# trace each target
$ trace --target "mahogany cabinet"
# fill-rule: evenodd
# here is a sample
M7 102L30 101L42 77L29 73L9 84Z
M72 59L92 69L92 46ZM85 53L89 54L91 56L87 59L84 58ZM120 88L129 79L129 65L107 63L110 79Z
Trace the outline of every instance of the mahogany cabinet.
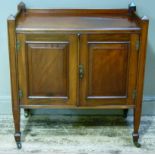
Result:
M43 9L26 9L25 4L21 2L18 7L18 13L14 16L9 16L8 21L9 49L12 92L12 100L15 129L15 138L18 148L21 148L20 117L20 109L23 108L27 111L30 109L44 108L97 109L124 109L125 111L131 107L134 111L134 122L133 141L138 147L139 129L141 112L143 88L144 72L146 52L146 48L148 24L148 20L146 17L140 18L136 13L134 8L124 9L95 10L83 9L65 10L53 9L49 10Z

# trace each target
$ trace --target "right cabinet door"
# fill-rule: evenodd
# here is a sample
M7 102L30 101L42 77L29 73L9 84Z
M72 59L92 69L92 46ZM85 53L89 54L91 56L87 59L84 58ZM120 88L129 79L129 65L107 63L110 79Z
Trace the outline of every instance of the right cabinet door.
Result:
M134 105L134 96L135 92L137 67L138 55L138 43L139 37L135 34L125 34L127 35L119 34L111 34L105 35L94 34L90 35L80 35L80 63L79 67L80 89L80 105L87 106L92 106L113 105L126 105L126 104L130 105Z

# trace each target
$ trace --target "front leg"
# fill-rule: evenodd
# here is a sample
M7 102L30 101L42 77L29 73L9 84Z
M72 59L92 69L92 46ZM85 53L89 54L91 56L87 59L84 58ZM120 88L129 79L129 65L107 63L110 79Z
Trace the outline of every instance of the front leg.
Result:
M16 33L15 29L16 25L16 20L15 16L11 15L8 19L7 24L8 22L8 30L9 48L10 66L11 83L12 101L12 109L14 121L15 131L15 135L14 135L17 145L17 146L20 150L21 146L21 141L20 124L20 104L18 90L19 92L18 79L17 74L18 76L17 67L17 63L16 40Z
M17 132L16 130L14 137L15 135L15 139L17 146L17 148L20 149L22 148L21 139L21 132Z
M139 134L138 133L134 133L133 131L133 135L131 136L133 136L133 140L134 144L137 148L141 147L141 145L138 141L139 137Z
M21 143L21 139L20 124L20 109L19 105L16 105L16 107L13 106L13 115L14 119L15 133L14 135L18 150L19 149L23 148L22 147Z
M138 141L139 139L139 128L140 124L141 112L141 108L136 107L134 110L134 131L132 137L133 135L133 141L136 147L140 147L141 146Z

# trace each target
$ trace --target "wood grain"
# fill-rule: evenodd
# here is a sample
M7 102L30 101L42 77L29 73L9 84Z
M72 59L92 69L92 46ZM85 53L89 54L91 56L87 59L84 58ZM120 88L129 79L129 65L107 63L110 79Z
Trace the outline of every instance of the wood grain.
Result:
M133 140L137 146L139 136L138 132L140 124L142 101L145 63L148 25L148 20L145 16L141 19L133 10L132 12L126 9L105 9L101 10L81 9L27 9L24 3L20 3L18 7L18 12L15 16L11 16L8 20L9 50L10 58L10 67L11 79L12 97L13 113L15 125L15 139L17 143L20 142L20 108L31 109L45 108L90 109L134 109L134 127ZM17 41L20 44L18 49L16 45Z
M15 18L12 16L11 15L8 19L7 23L8 25L8 31L9 51L10 67L11 86L12 102L12 109L14 121L15 131L15 135L14 135L16 142L19 142L21 140L20 133L20 104L18 94L18 83L17 66L17 61L16 48L15 44L16 45L15 22Z
M117 41L113 41L109 42L110 38L108 36L107 40L101 35L92 35L81 35L80 40L80 64L83 64L85 72L84 77L80 82L80 104L83 105L90 105L90 106L98 104L98 105L111 104L134 104L132 94L136 86L135 81L136 77L137 61L137 55L136 46L133 42L137 43L135 39L131 40L129 36L128 41L125 39L127 38L120 34L118 39L117 37ZM104 41L101 41L101 38L104 38ZM110 39L113 40L113 37Z
M68 74L68 55L69 51L68 47L68 43L64 43L58 42L56 43L31 43L27 45L27 52L28 54L27 58L29 82L29 96L34 97L32 96L36 96L61 97L68 97L68 81L69 83Z
M62 39L59 39L53 35L52 40L49 34L44 37L43 36L41 40L35 41L37 37L34 34L30 41L29 38L22 34L18 34L18 40L22 43L20 51L18 55L19 75L19 86L22 91L23 89L23 98L21 99L21 103L26 104L40 104L44 103L49 104L76 104L77 84L76 85L77 79L77 59L76 61L77 55L77 36L73 35L66 36L62 35L57 35Z
M126 86L127 76L128 56L128 49L127 44L118 44L98 42L92 42L94 43L89 42L88 46L89 54L88 58L89 60L88 74L89 79L88 84L88 95L89 97L98 96L126 96Z
M16 28L17 32L28 31L94 31L101 31L106 30L104 31L111 30L131 30L139 31L140 29L136 22L129 16L120 15L118 10L116 14L116 15L109 18L108 14L103 14L102 11L98 10L87 10L89 11L83 10L63 10L55 10L55 12L51 10L42 10L44 11L37 10L31 11L27 10L27 12L22 13L17 22L17 24ZM110 11L106 11L111 15ZM81 12L81 16L79 16L79 12ZM86 15L82 16L82 13ZM89 16L90 13L93 16ZM98 15L98 17L97 17L93 15ZM78 11L77 12L77 13L74 12Z

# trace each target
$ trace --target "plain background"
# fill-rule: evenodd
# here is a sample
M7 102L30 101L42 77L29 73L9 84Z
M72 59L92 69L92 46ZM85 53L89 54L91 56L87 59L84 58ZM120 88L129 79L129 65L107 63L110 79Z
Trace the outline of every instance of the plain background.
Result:
M137 6L137 11L138 13L141 17L145 15L150 19L149 32L148 42L147 55L146 67L145 78L144 91L143 110L143 114L151 115L155 114L155 7L154 9L155 4L155 0L135 0L135 2ZM11 114L11 104L10 81L9 62L8 49L7 26L7 19L10 14L11 14L15 15L17 6L20 1L21 0L5 0L0 6L0 62L0 114ZM130 1L131 0L23 0L28 8L48 8L46 9L53 8L85 8L93 9L116 8L127 8ZM75 112L67 110L67 113L73 113ZM62 112L63 114L63 109L56 112Z

